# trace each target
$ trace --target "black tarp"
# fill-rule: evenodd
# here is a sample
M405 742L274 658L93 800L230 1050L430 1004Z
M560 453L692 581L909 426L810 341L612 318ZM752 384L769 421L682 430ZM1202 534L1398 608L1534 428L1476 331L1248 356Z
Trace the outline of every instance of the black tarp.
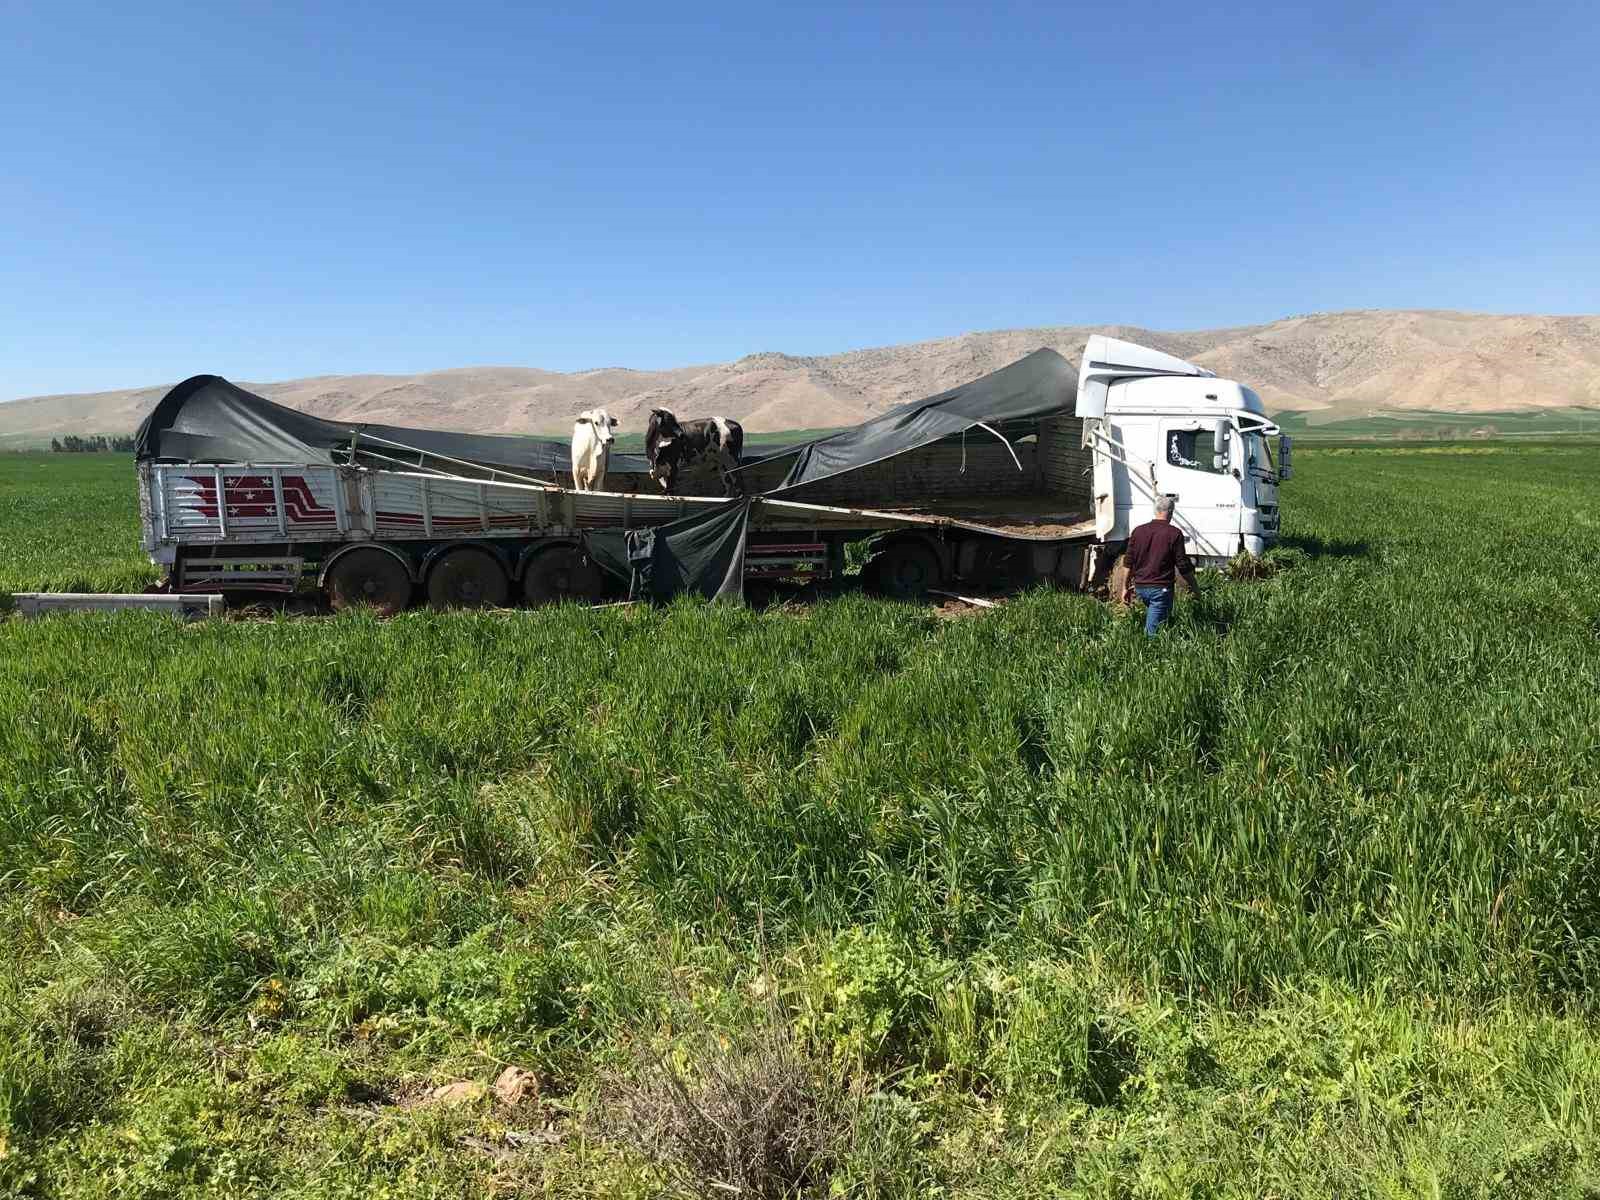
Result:
M451 461L557 479L570 472L570 444L555 439L463 433L329 420L277 404L213 375L201 375L178 384L159 403L137 432L136 457L141 460L260 463L344 463L354 440L359 458L364 438L377 466L386 465L382 456L408 461L417 454L437 457L430 465L444 470ZM794 458L789 472L772 494L884 460L984 424L992 425L1069 408L1075 395L1075 374L1065 359L1053 350L1040 349L1004 368L934 396L900 405L861 425L773 455L746 454L746 467L768 458ZM611 454L610 469L619 473L645 473L649 466L641 455Z
M423 455L437 457L424 465L449 472L463 463L558 480L570 473L570 445L550 439L469 434L327 420L271 402L216 376L194 376L171 390L137 431L136 457L141 460L259 463L348 463L353 440L358 461L378 468ZM937 395L901 405L861 425L773 455L746 455L746 466L765 459L794 458L785 480L770 495L880 462L983 424L992 426L1069 409L1075 396L1076 375L1061 354L1042 348L1004 368ZM631 594L663 598L687 590L712 598L740 597L751 501L742 498L666 525L646 529L589 531L583 535L589 554L604 568L630 584ZM641 456L612 454L611 471L642 474L649 468Z
M135 453L138 460L259 463L347 463L353 438L360 458L363 438L375 466L388 465L379 455L408 462L425 454L418 464L445 470L450 460L546 478L571 474L570 445L559 440L414 429L381 424L331 421L281 405L247 391L218 376L202 374L175 386L158 404L137 432ZM641 456L612 453L610 471L643 473L649 468Z
M774 494L885 460L984 424L993 426L1017 419L1041 416L1071 407L1075 396L1077 375L1066 359L1054 350L1042 348L1003 368L935 396L902 404L870 421L799 447L768 455L768 459L796 455L783 484L766 494Z
M667 599L686 590L713 599L742 599L744 561L752 499L745 498L731 501L667 524L631 530L595 530L582 533L586 549L596 564L629 584L629 598Z

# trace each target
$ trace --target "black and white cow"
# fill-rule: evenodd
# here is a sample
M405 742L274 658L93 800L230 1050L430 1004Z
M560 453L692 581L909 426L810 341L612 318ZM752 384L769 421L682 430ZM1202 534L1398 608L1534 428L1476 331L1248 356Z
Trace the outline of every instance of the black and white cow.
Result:
M670 495L678 473L703 456L712 455L716 457L728 494L742 494L743 490L735 470L741 463L743 440L742 426L736 421L724 417L697 419L680 422L670 410L654 409L650 415L646 433L645 449L651 476Z

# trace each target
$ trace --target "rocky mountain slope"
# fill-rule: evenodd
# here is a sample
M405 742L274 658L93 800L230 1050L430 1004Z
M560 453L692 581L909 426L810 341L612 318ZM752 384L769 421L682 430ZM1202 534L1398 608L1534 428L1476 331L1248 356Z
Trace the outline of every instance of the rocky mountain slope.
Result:
M323 376L276 383L236 382L280 402L332 418L488 432L567 432L574 414L592 406L607 406L626 430L639 431L651 407L666 407L685 415L730 415L757 431L851 424L896 403L939 391L1006 364L1041 346L1051 346L1075 361L1089 332L1107 332L1183 356L1256 388L1272 412L1291 410L1355 416L1378 410L1506 411L1571 406L1600 407L1600 316L1485 315L1443 311L1371 310L1294 316L1263 325L1192 332L1159 332L1129 326L1057 327L996 331L812 358L765 352L725 363L657 371L608 368L570 373L515 367L471 367L406 376L366 375ZM171 384L124 391L43 397L0 404L0 439L131 431ZM228 373L227 363L195 363L196 370Z

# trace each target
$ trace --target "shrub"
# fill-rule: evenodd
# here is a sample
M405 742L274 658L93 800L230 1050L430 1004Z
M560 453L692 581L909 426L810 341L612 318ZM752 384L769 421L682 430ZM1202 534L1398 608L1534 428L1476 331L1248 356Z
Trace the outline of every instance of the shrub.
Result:
M629 1068L610 1076L598 1118L602 1131L632 1148L676 1184L700 1195L729 1194L775 1200L816 1191L853 1139L853 1112L842 1083L829 1066L809 1056L774 1008L755 1024L734 1033L717 1033L701 1022L663 1048L652 1046L639 1050Z

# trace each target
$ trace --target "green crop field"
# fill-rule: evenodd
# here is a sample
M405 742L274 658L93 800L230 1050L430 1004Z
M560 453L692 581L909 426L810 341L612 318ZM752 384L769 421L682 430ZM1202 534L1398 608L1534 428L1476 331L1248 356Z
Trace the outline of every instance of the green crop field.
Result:
M1160 639L1146 645L1134 618L1088 597L1040 590L966 620L854 595L757 611L708 605L179 622L149 613L0 621L0 1194L45 1197L775 1196L952 1197L1562 1197L1600 1193L1600 542L1594 442L1489 444L1303 450L1284 496L1286 538L1264 579L1207 578ZM138 587L152 577L138 550L131 464L119 456L0 456L0 590ZM518 1096L487 1090L509 1065L528 1071Z
M1433 441L1478 437L1495 438L1550 438L1555 435L1593 436L1600 433L1600 409L1575 406L1481 412L1462 412L1415 410L1377 411L1355 416L1315 411L1284 411L1272 417L1288 433L1299 439L1323 440L1336 439Z

